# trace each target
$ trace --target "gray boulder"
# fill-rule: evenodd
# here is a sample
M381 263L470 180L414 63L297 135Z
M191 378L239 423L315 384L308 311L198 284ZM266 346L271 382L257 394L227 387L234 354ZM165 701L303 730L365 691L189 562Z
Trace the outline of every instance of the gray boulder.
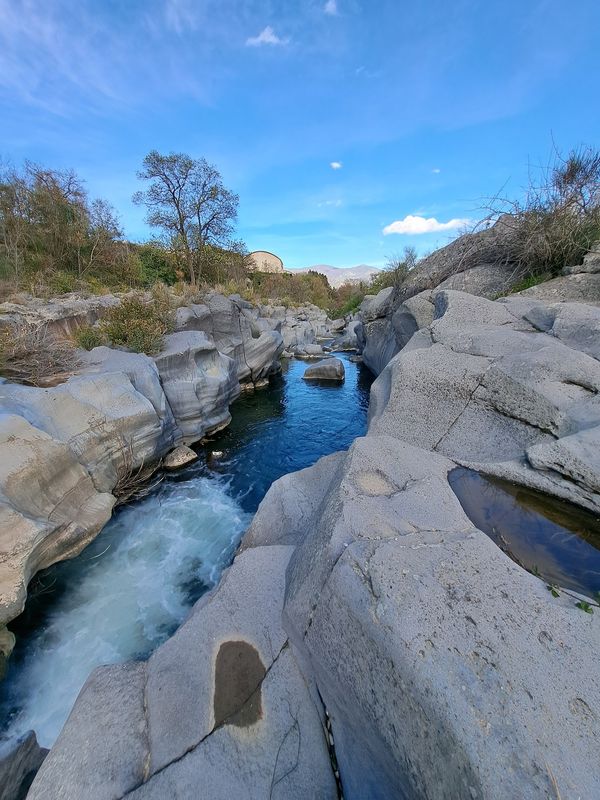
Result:
M351 320L343 330L339 336L335 338L331 345L331 350L342 352L357 350L359 346L358 337L358 331L362 324L360 320Z
M164 391L185 444L197 441L207 434L226 426L230 422L229 405L238 396L240 391L235 363L232 359L222 354L205 334L195 331L173 333L165 337L163 350L155 359Z
M145 663L97 669L85 685L63 730L29 791L29 799L98 800L126 796L136 800L173 797L194 798L205 794L225 800L233 796L259 798L337 798L337 792L328 752L320 703L300 672L281 622L286 570L293 547L275 546L253 548L238 556L217 589L198 602L186 624Z
M568 302L579 302L589 304L600 304L600 272L582 272L575 274L561 276L536 285L518 293L518 296L537 299L545 303Z
M366 295L361 304L359 313L363 322L370 322L377 319L385 317L391 310L394 293L394 287L388 287L383 289L376 295Z
M211 292L205 299L205 304L191 306L177 310L176 329L180 331L202 331L213 340L219 352L235 361L238 381L256 383L263 381L276 368L277 360L283 349L283 339L278 331L261 325L251 312L252 306L245 301L238 300L235 295L229 298Z
M304 380L321 380L341 382L345 379L345 369L342 361L336 358L327 358L308 367L305 371L303 376Z
M107 492L100 492L95 486L87 469L79 463L71 447L31 424L25 417L4 412L0 416L0 532L2 555L0 561L0 631L24 609L28 581L38 571L59 560L76 555L94 538L110 517L116 499ZM3 657L7 657L15 638L2 632Z
M492 226L476 232L464 234L420 261L403 282L398 291L394 300L396 306L422 291L438 287L448 279L450 283L446 288L459 288L476 293L493 294L506 290L518 282L521 276L511 259L516 227L513 216L504 213Z
M189 447L185 445L180 445L165 456L162 463L164 468L168 470L177 470L198 459L197 453Z
M34 777L47 754L48 750L39 746L34 732L30 731L17 739L4 742L0 741L0 800L25 800L26 796Z

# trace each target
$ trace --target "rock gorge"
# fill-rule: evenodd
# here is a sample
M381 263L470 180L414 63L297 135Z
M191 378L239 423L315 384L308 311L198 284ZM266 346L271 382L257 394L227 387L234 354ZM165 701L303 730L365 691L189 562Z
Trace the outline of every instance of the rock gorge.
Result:
M110 518L120 490L130 477L159 465L161 459L178 445L195 443L230 423L229 406L241 392L263 386L278 369L285 341L296 341L298 325L303 333L303 343L312 345L315 355L324 355L318 339L329 333L327 314L313 306L289 312L267 306L259 310L237 296L229 298L213 293L206 296L205 303L180 306L176 313L175 332L165 336L162 351L155 357L105 347L76 351L72 374L57 377L57 385L41 388L2 381L0 385L1 474L0 535L2 558L0 562L0 662L9 655L14 639L5 626L24 608L27 583L36 572L83 549ZM22 325L42 327L50 337L62 338L74 334L81 326L96 323L105 310L120 302L116 296L85 299L70 297L48 303L34 299L22 304L6 303L0 306L0 323L11 330Z
M459 466L537 489L599 514L600 311L593 290L600 266L594 253L554 283L497 299L518 277L510 264L500 271L487 260L500 245L494 229L477 239L478 259L464 261L473 240L460 240L430 257L404 284L363 301L360 318L340 327L305 311L251 307L239 298L207 297L205 304L179 309L177 327L157 359L100 348L83 357L78 373L61 385L43 390L3 384L3 530L21 544L3 567L3 613L6 621L22 609L28 577L39 567L80 550L110 516L124 452L134 453L133 468L161 457L180 442L191 443L228 422L228 407L244 381L260 386L283 351L318 356L316 338L333 330L342 342L357 340L366 364L379 376L371 389L368 432L350 447L273 483L243 539L239 552L217 587L200 599L181 628L146 661L98 668L90 675L59 738L44 761L27 796L33 800L193 797L346 798L596 798L600 792L599 620L577 607L571 595L550 593L545 582L516 563L470 520L447 476Z

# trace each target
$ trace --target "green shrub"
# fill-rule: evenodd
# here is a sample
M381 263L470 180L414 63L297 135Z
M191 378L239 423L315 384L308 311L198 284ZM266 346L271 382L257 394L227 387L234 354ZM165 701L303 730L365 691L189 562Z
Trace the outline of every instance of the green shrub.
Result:
M97 327L89 326L83 326L77 330L74 336L75 341L80 348L90 351L94 348L105 344L105 340L100 331Z
M147 287L151 287L154 283L161 282L170 286L176 283L177 277L174 260L170 253L163 247L155 244L149 243L139 247L137 253L141 267L141 276L142 284Z
M105 335L112 345L125 348L132 351L151 354L159 352L162 345L163 335L173 329L173 311L161 302L134 295L123 299L120 305L111 309L100 323L100 332Z

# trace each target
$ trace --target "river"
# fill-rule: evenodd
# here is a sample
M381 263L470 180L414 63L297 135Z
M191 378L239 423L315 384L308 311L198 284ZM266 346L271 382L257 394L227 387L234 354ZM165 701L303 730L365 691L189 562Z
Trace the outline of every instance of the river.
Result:
M224 568L230 563L245 529L272 482L283 475L309 466L325 455L347 447L365 431L371 374L364 367L354 364L342 353L347 378L342 385L309 383L301 380L306 364L300 361L284 362L282 374L265 390L242 396L232 407L232 424L208 443L197 448L199 460L180 472L168 475L147 497L120 508L99 536L78 557L47 569L33 579L25 613L9 627L17 634L17 643L5 681L0 686L0 716L3 734L18 735L32 728L43 746L52 746L88 674L97 665L145 658L178 629L194 602L217 583Z

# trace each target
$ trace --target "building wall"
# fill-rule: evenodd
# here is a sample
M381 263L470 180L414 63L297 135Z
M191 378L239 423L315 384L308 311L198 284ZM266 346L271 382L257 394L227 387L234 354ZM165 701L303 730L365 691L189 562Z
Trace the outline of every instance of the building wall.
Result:
M283 273L284 269L282 260L274 254L267 251L255 251L250 253L250 257L254 263L254 269L259 272L274 273Z

